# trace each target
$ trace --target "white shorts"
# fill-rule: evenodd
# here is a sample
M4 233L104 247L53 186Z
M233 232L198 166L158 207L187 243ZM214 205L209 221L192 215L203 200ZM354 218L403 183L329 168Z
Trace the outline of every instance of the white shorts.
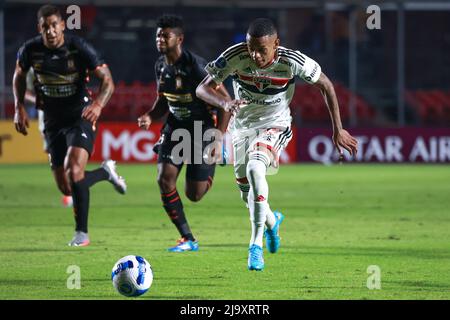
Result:
M238 180L246 177L246 168L250 157L255 158L264 162L268 168L267 173L269 175L276 173L278 169L279 157L282 150L285 149L292 138L292 131L289 127L282 129L278 128L258 129L244 135L239 135L233 136L234 166L235 175ZM265 150L266 148L272 152L269 156ZM265 151L258 151L262 149Z

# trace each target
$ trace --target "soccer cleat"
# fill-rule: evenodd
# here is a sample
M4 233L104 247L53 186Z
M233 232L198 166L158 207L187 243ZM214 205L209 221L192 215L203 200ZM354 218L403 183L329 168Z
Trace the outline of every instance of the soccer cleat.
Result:
M80 231L76 231L74 236L72 240L67 244L70 246L88 246L90 243L90 241L87 233Z
M198 241L195 241L189 240L185 238L180 238L182 239L177 240L177 245L168 249L169 252L177 252L194 251L198 251L199 248Z
M109 179L108 179L113 185L117 192L121 194L125 194L127 187L126 182L125 184L125 179L117 174L115 161L111 160L107 160L102 163L101 167L107 171L109 175Z
M263 249L259 246L255 244L254 244L249 248L248 263L248 270L253 270L260 271L264 269Z
M63 195L61 199L61 203L63 206L64 207L68 208L73 207L73 200L72 196L69 196Z
M275 253L278 251L280 244L280 240L279 231L280 225L284 219L284 215L280 212L276 211L274 213L276 221L276 222L273 228L269 230L267 227L264 233L264 234L266 238L266 246L267 250L271 253Z

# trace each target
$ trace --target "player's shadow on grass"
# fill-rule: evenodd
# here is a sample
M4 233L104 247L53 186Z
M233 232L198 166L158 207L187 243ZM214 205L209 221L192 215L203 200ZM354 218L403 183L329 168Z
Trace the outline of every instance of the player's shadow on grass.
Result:
M201 244L202 248L222 248L248 248L248 244L242 243L233 243L209 244L203 244L203 243Z
M347 247L322 247L306 246L284 246L283 249L291 249L307 255L320 255L343 256L347 255L354 256L365 256L402 257L425 259L450 259L450 252L446 249L419 249L397 248L367 247L355 247L351 246Z
M92 247L88 248L75 248L67 246L68 247L56 248L6 248L0 249L0 253L5 252L5 253L9 252L16 253L24 253L45 252L65 252L70 253L75 252L79 252L82 251L78 249L81 249L85 251L88 250L91 252L94 251L104 251L103 247L99 247L94 249Z
M450 292L450 287L448 283L438 283L426 281L425 281L403 280L401 281L386 281L387 284L398 284L401 288L408 287L412 287L417 289L421 291L429 291L433 289L438 291L449 292ZM444 289L446 290L441 290Z

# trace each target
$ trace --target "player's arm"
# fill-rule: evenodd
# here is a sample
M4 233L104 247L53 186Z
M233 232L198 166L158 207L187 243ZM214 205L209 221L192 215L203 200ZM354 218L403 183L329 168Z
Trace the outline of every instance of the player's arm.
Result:
M26 72L22 68L19 63L19 61L17 61L15 70L13 78L13 85L14 103L15 109L14 122L16 131L23 134L23 135L27 135L27 128L29 128L29 123L28 116L24 104L26 88Z
M196 90L196 96L204 101L208 104L216 107L222 109L227 112L231 112L233 114L238 111L240 107L246 104L246 101L242 100L233 100L228 93L224 95L223 90L225 90L222 85L216 83L210 75L207 75L203 80L198 86Z
M115 88L112 76L110 71L107 65L103 64L103 65L97 67L93 72L94 76L100 80L100 86L99 93L96 98L92 103L92 104L85 108L82 114L82 117L94 124L98 119L100 115L102 110L106 105L110 99L113 93Z
M152 107L145 113L138 118L138 126L142 129L148 130L153 120L156 119L163 117L168 111L169 108L168 105L167 99L161 94L159 94Z
M230 119L231 119L232 113L228 112L221 108L219 108L217 114L218 121L217 124L217 129L218 129L224 134L226 133ZM216 92L228 101L231 101L232 99L228 92L224 86L223 84L220 84L216 90Z
M28 89L27 89L25 93L25 95L24 100L29 103L35 105L36 103L36 97L33 91Z
M341 146L345 149L352 155L357 154L357 140L353 137L345 130L343 129L339 111L339 107L337 97L332 83L326 75L322 71L319 78L313 85L319 89L324 97L326 105L329 111L332 123L333 133L333 141L339 153L342 155Z

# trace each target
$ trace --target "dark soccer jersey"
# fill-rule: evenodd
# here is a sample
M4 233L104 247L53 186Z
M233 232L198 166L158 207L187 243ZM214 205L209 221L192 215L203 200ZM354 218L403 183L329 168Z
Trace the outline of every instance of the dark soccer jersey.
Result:
M80 37L65 34L65 38L64 45L56 49L50 49L44 46L42 37L38 36L25 42L18 52L18 60L21 67L24 71L28 71L31 67L34 69L35 77L34 85L36 94L36 106L44 111L46 127L55 127L67 125L79 120L81 116L82 110L91 100L90 96L87 90L86 86L88 79L88 70L95 70L97 66L104 64L103 60L100 58L93 47Z
M195 92L197 87L207 74L204 68L206 65L206 60L199 56L194 54L187 50L183 50L181 57L172 65L167 64L163 55L158 59L155 65L155 69L158 88L158 93L167 99L170 113L167 122L172 125L187 125L196 120L202 120L210 124L212 121L211 115L205 102L197 98Z

